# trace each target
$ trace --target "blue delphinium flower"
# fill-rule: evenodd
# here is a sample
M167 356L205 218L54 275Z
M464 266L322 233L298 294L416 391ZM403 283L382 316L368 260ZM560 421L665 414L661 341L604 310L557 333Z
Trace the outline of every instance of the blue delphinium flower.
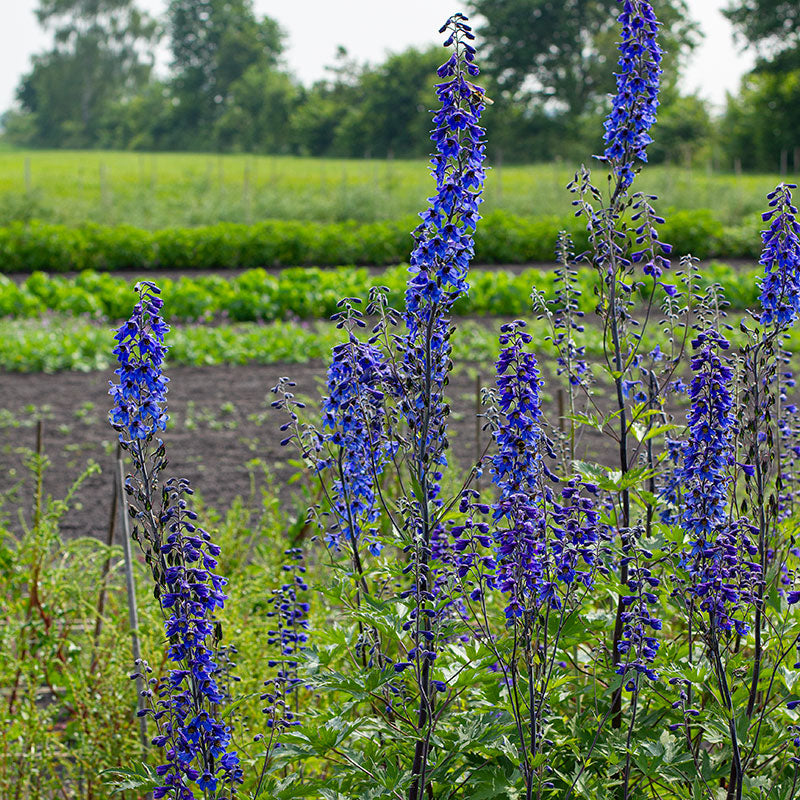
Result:
M529 611L542 607L560 608L564 597L579 586L590 587L598 564L598 514L591 499L582 491L595 492L597 488L576 478L566 481L556 493L550 484L557 480L547 468L544 457L554 457L550 443L542 431L539 390L540 380L536 358L524 348L533 340L521 320L501 326L501 349L497 364L499 423L494 434L498 449L491 462L491 477L499 492L499 498L491 505L482 503L472 490L462 496L461 511L469 515L463 524L452 529L458 574L463 579L470 573L475 586L471 599L477 599L484 588L497 587L508 596L505 612L509 624ZM493 558L479 554L488 547L493 547ZM491 524L479 520L491 513ZM482 573L478 578L473 572L477 569Z
M216 611L225 605L224 578L214 573L220 551L207 532L195 525L197 515L188 506L186 498L192 491L187 480L169 480L164 487L164 508L160 521L165 535L160 551L161 565L153 571L160 576L159 601L166 615L165 634L169 642L168 657L175 665L161 683L149 713L156 722L158 733L152 743L164 749L167 761L156 769L163 783L154 791L154 798L171 797L186 800L195 797L190 784L195 783L205 796L217 797L217 791L230 792L243 780L237 752L230 750L231 729L216 717L215 709L224 700L215 678L217 667L212 649L215 639Z
M654 555L639 544L635 532L622 535L623 555L619 565L628 567L626 587L628 594L622 595L621 600L624 610L621 616L623 628L618 650L622 658L616 669L616 673L626 677L625 689L632 692L637 691L639 674L655 681L659 675L651 666L655 660L659 647L659 642L654 633L662 628L662 622L653 611L659 600L653 590L661 583L648 566ZM631 672L635 673L635 678L630 677Z
M366 528L378 519L374 482L383 470L388 453L383 427L384 415L384 385L389 381L382 353L372 345L361 342L351 333L349 341L334 347L327 380L328 395L323 404L323 428L331 430L324 438L329 447L334 447L338 455L318 462L317 469L333 471L332 499L335 521L326 534L327 544L336 547L351 539L358 543L365 537L373 554L379 554L380 546Z
M440 486L446 458L448 410L443 397L450 367L452 329L448 316L456 299L468 290L467 273L473 253L473 240L485 176L483 132L478 123L485 104L484 90L469 80L479 73L475 60L474 35L462 14L453 15L440 30L449 32L444 46L453 48L451 56L437 71L443 82L435 87L441 106L434 116L434 128L431 138L437 149L430 162L437 189L414 234L415 245L410 258L410 275L406 288L405 335L394 337L401 356L396 366L399 372L399 410L409 429L407 461L414 485L404 510L404 526L409 542L414 587L400 596L415 599L406 628L413 631L414 645L408 652L408 660L395 666L399 671L414 661L422 696L430 692L430 669L436 657L436 637L431 606L443 583L431 562L447 561L449 542L442 525L433 518L430 510L441 508ZM444 613L453 612L448 603ZM437 597L441 611L443 598Z
M606 571L598 556L601 539L599 532L600 515L590 495L597 495L597 489L595 485L574 477L563 483L559 494L554 497L547 490L546 497L549 501L550 518L548 522L550 532L549 543L555 581L563 585L567 590L580 586L591 588L596 570ZM550 593L554 592L556 586L550 586Z
M279 746L275 740L282 730L299 725L297 717L298 707L298 689L302 681L298 676L299 655L305 648L308 638L309 619L309 603L301 599L301 594L308 591L305 575L306 569L301 548L290 548L284 552L288 559L281 569L292 579L274 591L270 601L272 608L267 615L275 620L275 628L269 631L268 645L277 646L278 654L267 662L269 667L276 668L275 677L265 683L267 690L260 698L268 703L263 710L267 717L267 723L273 745Z
M728 469L732 462L733 402L729 388L733 374L731 368L722 361L721 352L730 348L727 340L714 329L699 334L692 342L694 353L691 360L693 376L689 391L691 406L688 416L689 436L684 451L683 479L685 483L683 521L684 527L694 535L693 550L702 550L707 535L720 528L726 520L727 492L730 482Z
M800 313L800 224L796 221L797 210L792 201L792 191L797 185L781 183L768 197L771 210L762 215L763 220L770 223L770 227L762 233L763 249L760 262L766 270L761 283L760 301L762 306L761 321L763 325L776 325L782 328L790 327Z
M161 317L162 301L159 288L153 282L143 281L134 287L140 296L130 317L116 332L114 337L118 344L113 351L120 365L115 371L120 381L116 384L111 383L109 393L114 401L114 406L110 412L110 421L119 433L120 442L129 443L145 439L165 429L167 420L166 409L167 379L162 373L164 357L167 349L164 343L164 336L170 329Z
M662 51L657 41L659 24L651 5L647 0L619 0L623 6L618 18L622 29L618 67L619 71L616 76L617 90L605 126L606 148L601 160L608 162L624 190L628 188L634 179L634 167L636 160L647 162L646 148L653 141L649 133L656 120L661 69Z
M474 36L459 14L448 22L451 32L444 46L453 48L452 56L438 70L439 77L446 79L435 88L441 107L433 117L434 130L431 137L438 150L431 160L432 174L436 181L436 194L430 198L430 207L419 215L423 220L414 233L415 247L410 258L410 276L406 293L406 322L412 335L430 319L431 313L446 311L455 299L468 290L467 273L473 253L473 233L480 218L478 212L485 178L483 129L479 125L485 102L484 90L468 80L479 73L474 61L476 50L469 42Z
M156 769L162 783L154 790L154 799L193 800L195 785L205 798L219 800L229 797L242 778L238 755L230 749L231 730L215 716L217 706L225 700L215 680L219 670L213 656L217 610L223 608L225 580L214 572L220 551L207 532L195 525L197 515L190 509L186 498L193 493L187 480L170 480L161 488L159 474L165 463L163 444L155 437L166 428L166 378L162 371L165 352L164 335L168 329L160 315L162 304L157 285L144 281L135 287L140 297L129 320L116 333L119 384L111 384L110 392L115 402L109 418L133 462L134 476L127 478L125 487L137 525L133 534L145 552L155 583L155 592L165 618L164 631L169 644L167 656L174 666L162 681L151 681L147 694L149 705L143 712L153 718L158 731L152 743L163 749L167 760Z
M415 245L410 258L410 273L406 293L405 323L407 328L403 364L412 384L403 408L415 439L417 454L428 452L432 466L443 464L446 445L442 395L448 370L450 327L447 316L455 300L468 290L467 273L474 251L473 234L479 218L478 211L485 179L483 130L479 124L485 101L484 90L468 80L479 73L474 63L475 49L469 42L475 37L461 15L455 15L442 30L451 30L444 46L453 46L453 53L437 72L444 81L435 88L442 107L435 114L432 138L438 149L431 162L437 189L428 209L421 214L422 222L414 232Z
M693 374L689 392L691 407L688 415L689 429L688 441L684 448L683 493L684 507L680 522L690 539L690 550L682 557L691 579L689 591L697 600L699 608L707 614L712 628L729 632L734 627L741 635L747 631L747 625L738 615L741 606L752 600L752 590L759 577L760 567L751 560L758 551L751 541L752 529L745 521L729 521L728 492L732 480L729 471L733 463L732 440L734 429L733 402L729 388L733 370L723 361L721 353L730 347L725 338L713 329L699 334L693 341L694 352L691 363Z
M497 364L497 384L502 422L494 433L498 449L492 460L492 480L499 487L500 497L492 507L497 566L496 583L503 592L509 595L506 613L508 619L521 616L526 606L525 596L537 596L546 580L543 559L545 555L544 518L541 499L542 454L543 436L540 425L539 370L534 354L525 351L525 346L532 341L531 335L524 331L525 324L522 320L501 326L500 344L502 348Z

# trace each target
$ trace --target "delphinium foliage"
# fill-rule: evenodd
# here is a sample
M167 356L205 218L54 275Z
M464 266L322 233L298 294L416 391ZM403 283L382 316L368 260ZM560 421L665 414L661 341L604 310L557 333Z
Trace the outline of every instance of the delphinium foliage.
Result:
M234 797L242 776L236 752L231 749L230 729L217 715L223 699L216 681L214 652L220 637L217 610L223 608L225 579L214 572L220 552L208 533L196 524L197 516L190 506L191 488L187 480L170 478L162 484L160 475L166 464L165 448L158 436L166 427L166 378L163 373L166 325L161 316L162 303L157 286L149 281L137 285L139 299L131 316L116 332L117 380L109 389L115 403L109 415L122 447L130 455L133 471L124 484L135 526L132 534L143 550L154 581L154 593L164 614L164 634L168 643L167 657L173 666L166 675L153 679L151 669L144 661L136 666L147 679L147 716L153 736L152 743L163 751L163 761L156 770L161 782L153 791L153 797L186 800L199 796L221 800Z

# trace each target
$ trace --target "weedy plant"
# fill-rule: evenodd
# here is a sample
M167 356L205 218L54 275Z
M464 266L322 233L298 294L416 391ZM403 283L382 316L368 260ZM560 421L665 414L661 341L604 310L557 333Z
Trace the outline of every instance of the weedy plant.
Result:
M166 451L158 438L165 425L164 326L156 286L144 282L133 317L117 332L119 367L112 418L134 469L125 487L163 616L171 669L160 680L149 676L147 720L160 753L154 797L214 800L234 797L421 798L757 798L794 799L798 783L800 631L795 610L795 459L800 455L786 339L800 308L800 231L788 184L768 197L760 302L741 327L739 349L730 346L725 297L715 284L701 289L695 259L685 257L673 277L654 197L633 190L656 121L661 57L658 20L647 0L621 0L617 90L605 128L606 191L598 189L584 166L570 184L575 214L585 222L590 249L576 254L567 232L556 243L560 266L555 298L534 294L533 309L548 325L566 401L561 419L550 425L542 408L540 371L525 320L506 324L501 331L495 385L485 390L482 423L490 433L484 454L464 471L448 461L453 306L466 292L484 178L483 90L473 82L478 73L472 30L458 13L441 28L452 54L439 70L431 166L437 188L415 231L404 308L392 308L385 287L373 287L362 312L359 298L342 298L336 320L344 340L333 348L320 427L310 423L288 377L275 386L275 406L288 414L282 429L319 485L321 501L310 510L320 539L287 550L283 584L262 600L267 620L263 733L230 722L236 704L230 651L219 651L225 580L216 573L219 548L195 521L186 481L161 481ZM588 264L596 271L593 306L603 337L598 359L588 358L577 269ZM596 464L580 458L587 431L612 441L615 463ZM689 405L685 424L678 423L680 403Z

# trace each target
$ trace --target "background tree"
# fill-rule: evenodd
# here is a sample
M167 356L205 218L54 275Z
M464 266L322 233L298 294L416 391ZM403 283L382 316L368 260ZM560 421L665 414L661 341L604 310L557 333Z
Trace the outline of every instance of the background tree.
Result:
M730 3L723 13L732 22L739 38L763 57L773 56L779 52L797 48L800 37L800 4L795 0L738 0Z
M758 56L754 69L744 76L738 96L729 96L725 115L720 128L720 138L727 164L738 163L742 168L769 171L800 169L800 44L800 4L795 0L739 0L730 3L724 13L734 26L737 40Z
M430 111L435 102L434 84L437 69L442 60L440 48L417 49L412 47L400 53L391 55L381 64L363 70L358 83L359 103L344 109L335 137L334 148L341 153L352 156L391 157L406 157L428 154L433 146L429 139Z
M612 71L609 67L616 61L616 15L619 5L617 0L467 0L473 14L481 15L476 29L484 42L483 53L488 53L487 67L499 90L518 100L526 99L550 105L576 119L595 108L614 87ZM666 83L676 82L680 59L697 43L698 27L690 20L685 0L665 0L659 7L659 17L664 25L663 43L668 54L665 64Z
M238 87L240 109L243 94L251 94L241 82L249 71L247 84L251 86L255 75L265 76L278 67L283 49L284 33L276 22L268 17L256 18L251 0L171 0L166 17L172 57L172 71L173 135L182 147L192 149L227 148L232 145L230 124L218 122L230 111L229 105L237 103L234 87Z
M133 95L148 82L153 60L142 51L157 38L157 28L154 21L137 9L132 0L42 0L36 13L40 23L54 33L54 49L34 58L32 71L24 76L16 94L23 109L30 115L27 125L29 143L41 146L89 147L98 144L102 111L111 103Z

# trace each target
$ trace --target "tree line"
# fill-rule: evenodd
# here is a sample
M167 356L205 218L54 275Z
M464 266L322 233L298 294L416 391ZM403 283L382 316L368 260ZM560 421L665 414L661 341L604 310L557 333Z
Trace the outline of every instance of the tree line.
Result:
M323 79L307 87L294 78L283 59L286 34L272 18L256 15L251 0L170 0L163 19L155 20L138 8L135 0L40 0L36 16L53 37L52 48L36 56L17 88L17 104L2 117L6 139L16 144L35 147L240 152L376 158L426 156L425 136L434 99L433 74L442 57L440 48L406 49L377 64L363 64L341 47ZM468 9L476 18L485 80L493 104L485 116L492 160L513 162L584 158L598 148L597 128L614 87L609 64L616 60L615 0L466 0ZM650 159L682 163L713 159L718 167L754 169L800 168L800 75L800 0L732 0L725 13L734 25L740 45L754 49L759 61L718 119L697 96L680 94L677 82L686 59L701 38L684 0L664 0L659 9L666 51L661 112ZM170 53L168 74L158 76L153 70L155 46L165 39Z

